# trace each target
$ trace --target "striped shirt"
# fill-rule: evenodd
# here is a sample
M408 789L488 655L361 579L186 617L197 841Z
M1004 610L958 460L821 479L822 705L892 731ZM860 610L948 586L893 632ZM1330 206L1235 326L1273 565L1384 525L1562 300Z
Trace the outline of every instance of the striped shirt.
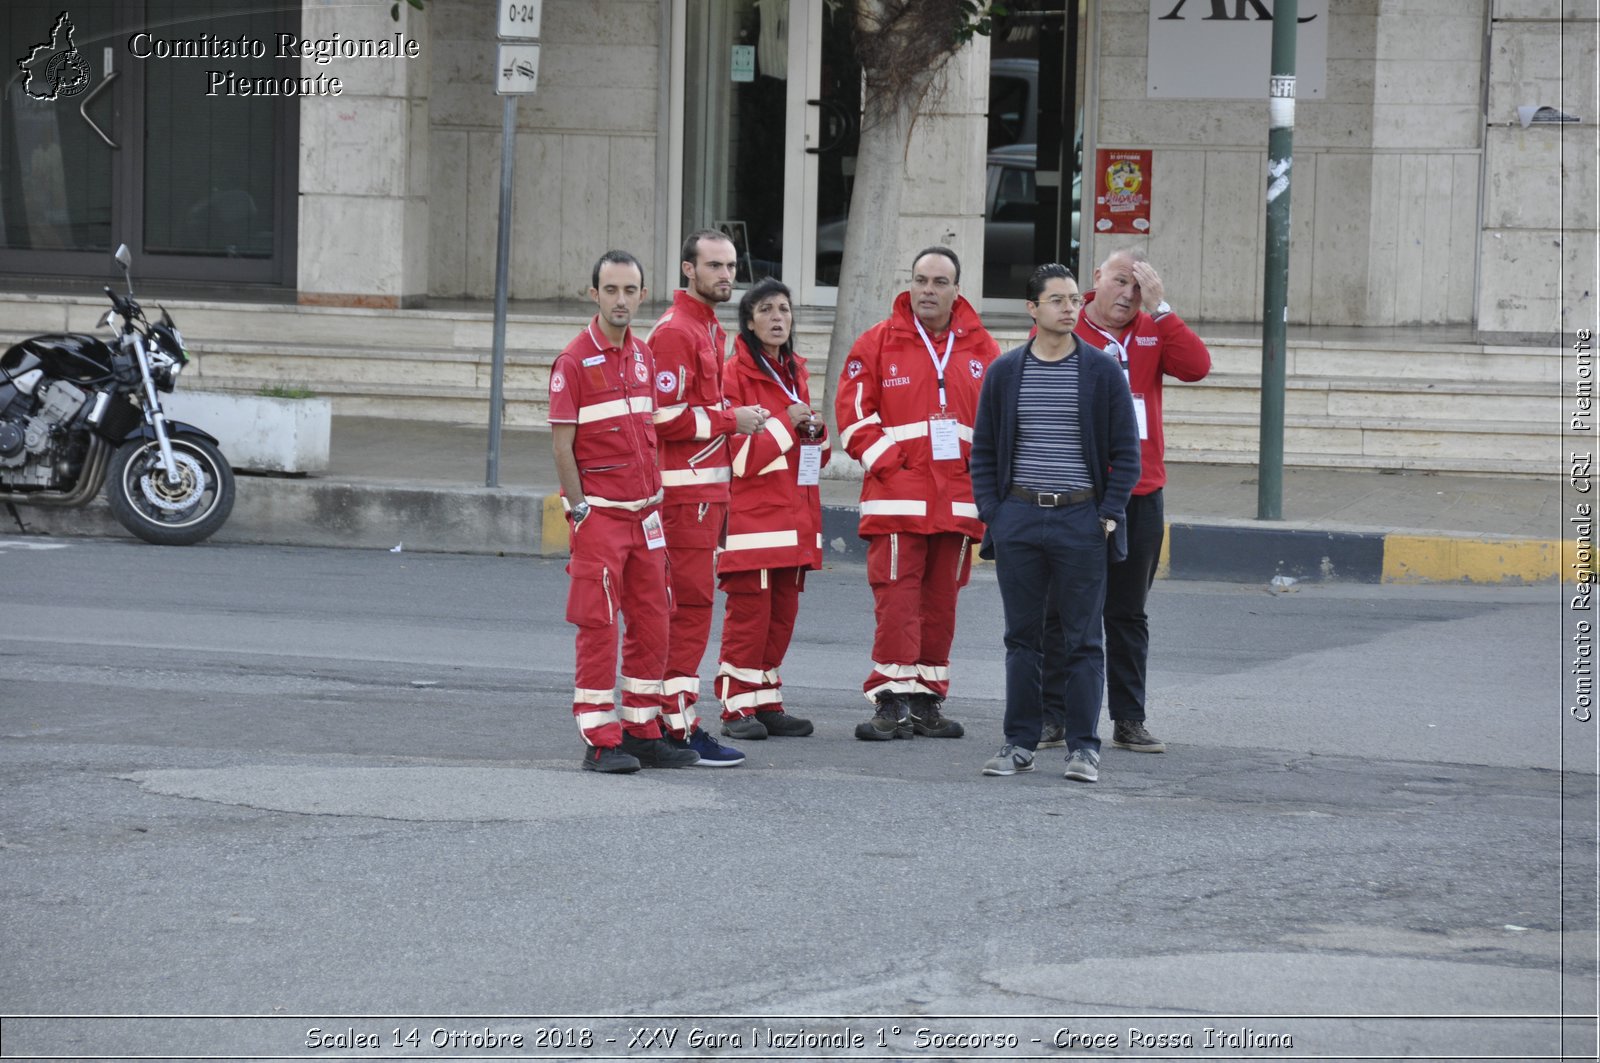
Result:
M1043 492L1072 492L1093 486L1083 449L1079 427L1079 361L1078 352L1056 362L1045 362L1035 357L1030 346L1022 369L1011 482L1015 485Z

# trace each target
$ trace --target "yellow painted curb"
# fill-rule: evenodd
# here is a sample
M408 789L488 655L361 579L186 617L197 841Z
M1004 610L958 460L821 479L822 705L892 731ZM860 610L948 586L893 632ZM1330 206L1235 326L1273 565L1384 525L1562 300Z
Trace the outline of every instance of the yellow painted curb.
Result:
M544 497L542 509L540 553L545 556L567 555L570 551L569 526L560 494L551 494Z
M1385 538L1381 582L1386 583L1428 582L1519 583L1553 582L1561 578L1561 542L1524 539L1488 540L1388 534Z

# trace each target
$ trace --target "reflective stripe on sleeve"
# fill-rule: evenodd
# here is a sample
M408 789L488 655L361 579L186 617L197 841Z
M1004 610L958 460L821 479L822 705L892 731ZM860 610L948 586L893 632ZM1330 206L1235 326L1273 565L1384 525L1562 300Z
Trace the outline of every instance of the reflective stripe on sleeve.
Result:
M896 441L890 436L886 434L864 452L861 459L863 466L870 469L877 464L879 460Z
M788 430L787 426L780 417L769 417L765 423L766 429L783 450L787 450L794 445L794 437Z
M848 446L850 440L857 431L869 425L881 424L881 417L875 413L852 424L843 430L840 437L842 445Z

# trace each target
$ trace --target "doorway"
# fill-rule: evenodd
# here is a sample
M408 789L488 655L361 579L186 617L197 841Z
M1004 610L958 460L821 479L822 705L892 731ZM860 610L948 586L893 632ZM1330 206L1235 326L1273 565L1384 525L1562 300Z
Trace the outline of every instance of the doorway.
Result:
M24 69L13 62L0 93L0 275L105 277L111 249L125 242L136 255L141 277L225 283L293 284L298 100L293 97L208 95L207 67L223 63L241 78L282 78L297 74L298 62L274 58L275 34L299 32L298 5L241 6L228 0L77 0L66 13L57 0L9 0L0 11L0 39L37 58ZM162 48L191 46L200 37L261 42L264 55L212 61L162 54Z
M778 277L807 305L834 305L859 141L861 70L854 52L848 7L819 0L688 0L678 8L675 84L683 86L681 192L677 237L707 226L727 231L739 254L738 284L742 287L766 276Z

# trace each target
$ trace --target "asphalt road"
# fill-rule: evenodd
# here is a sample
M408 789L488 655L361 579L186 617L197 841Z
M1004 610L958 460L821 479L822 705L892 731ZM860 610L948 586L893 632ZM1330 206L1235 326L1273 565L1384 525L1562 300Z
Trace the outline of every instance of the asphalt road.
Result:
M857 743L871 623L863 570L848 566L813 574L785 675L790 708L817 721L816 737L745 744L745 767L600 777L579 771L560 561L219 545L168 550L114 541L0 539L5 622L0 627L0 1001L0 1055L607 1058L1068 1058L1098 1041L1103 1054L1245 1057L1594 1056L1596 732L1565 714L1565 619L1558 589L1317 585L1275 594L1263 587L1162 582L1154 593L1151 728L1172 747L1164 756L1107 749L1099 785L1066 782L1049 750L1032 775L995 780L978 771L1000 741L1001 615L992 573L981 569L962 599L950 713L968 726L965 740Z

